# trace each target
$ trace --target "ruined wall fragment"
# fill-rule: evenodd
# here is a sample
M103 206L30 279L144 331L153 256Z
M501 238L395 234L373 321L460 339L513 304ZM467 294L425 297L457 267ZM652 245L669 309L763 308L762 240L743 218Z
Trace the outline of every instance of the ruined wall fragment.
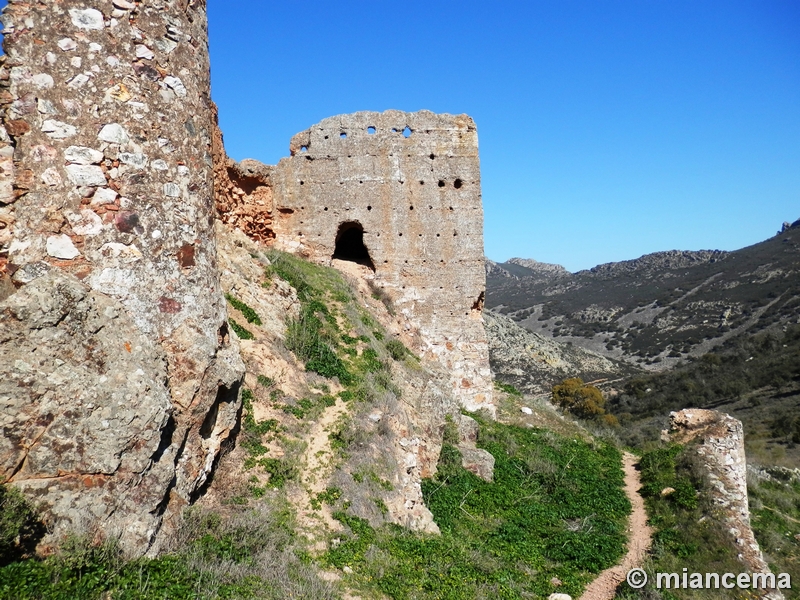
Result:
M451 375L452 392L466 409L492 408L492 386L486 337L481 316L485 285L483 246L483 225L477 131L470 116L415 112L359 112L329 118L292 138L290 149L292 156L281 160L271 173L275 204L273 224L277 247L303 254L316 261L329 263L335 252L337 239L348 227L363 230L363 238L374 273L374 284L387 294L416 344L417 351L440 362Z
M192 0L51 0L35 3L10 0L3 14L6 59L0 70L3 133L0 129L0 271L16 290L0 307L0 314L12 333L0 340L1 400L5 406L0 477L35 496L58 534L78 525L86 513L78 508L88 490L97 498L114 498L142 509L126 511L104 500L91 504L92 524L100 534L119 535L124 549L135 555L147 550L165 519L169 523L198 492L210 473L220 445L235 425L242 364L227 332L225 309L217 274L213 222L211 134L213 125L209 94L209 70L205 2ZM72 343L96 358L88 374L46 341L36 364L22 359L20 339L31 321L16 307L31 285L38 295L68 299L51 310L64 317L46 329L56 339L67 326ZM110 412L120 418L102 419L124 440L133 422L122 416L143 399L118 387L143 375L151 378L154 407L132 442L109 452L119 455L119 463L89 460L94 414ZM66 432L86 430L89 439L63 453L58 444L71 443ZM56 365L65 381L82 381L88 386L51 386ZM75 302L103 308L95 320L92 307L77 310ZM99 330L103 331L102 351L93 354ZM112 360L114 353L133 358L144 362ZM49 455L44 463L31 457Z
M253 240L264 243L270 241L275 237L272 227L273 193L270 175L272 168L257 161L246 159L238 163L227 157L224 147L222 133L218 126L215 107L215 120L212 138L212 150L214 165L214 194L217 213L220 220L230 228L240 230Z
M738 552L738 559L753 573L770 573L770 569L762 553L751 526L747 486L747 469L742 422L728 415L717 411L701 409L686 409L670 414L670 429L664 432L662 438L681 444L696 443L694 448L708 477L712 501L718 509ZM764 597L770 600L781 600L785 597L779 590L772 590Z

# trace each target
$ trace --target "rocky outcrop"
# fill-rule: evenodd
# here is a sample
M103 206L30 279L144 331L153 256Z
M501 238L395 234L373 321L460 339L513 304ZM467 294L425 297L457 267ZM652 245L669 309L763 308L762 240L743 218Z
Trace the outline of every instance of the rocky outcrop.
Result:
M128 547L148 547L170 498L171 483L176 479L176 462L183 450L181 441L171 439L175 426L163 348L142 333L119 302L94 291L74 277L54 269L24 287L0 305L0 344L5 349L0 366L0 461L0 470L44 511L56 535L71 530L94 532L98 525L109 534L122 535Z
M713 250L656 252L633 260L606 264L574 273L542 270L538 263L516 260L487 266L487 308L511 317L526 329L564 343L569 342L598 354L651 371L662 371L675 366L687 358L700 356L740 334L750 335L766 329L780 330L796 322L800 276L800 228L790 227L778 235L757 244L731 252Z
M212 152L214 160L214 196L218 218L231 229L238 229L257 242L267 242L275 238L272 227L273 215L273 195L270 175L273 168L251 159L246 159L238 163L227 157L224 147L222 133L218 126L216 107L214 107L214 126L212 138Z
M625 274L634 273L643 276L654 274L665 270L691 267L706 263L713 263L726 258L730 253L725 251L715 250L683 251L677 250L672 250L647 254L635 259L598 265L588 271L600 277L618 277Z
M494 456L486 450L475 447L478 439L479 428L478 423L470 417L465 415L459 415L457 422L458 434L459 442L457 446L462 456L462 466L469 471L489 482L493 481L495 460Z
M628 366L576 346L569 346L522 328L511 319L487 310L484 315L492 369L499 380L512 384L521 391L531 394L548 394L553 385L569 377L580 377L586 381L618 378L628 372Z
M670 429L664 432L663 437L667 440L683 444L692 443L710 482L710 492L713 503L718 508L739 553L739 558L751 572L769 573L770 569L763 556L751 527L747 488L747 469L744 445L744 435L741 421L717 411L697 409L686 409L670 414ZM778 590L772 590L767 597L773 600L783 599L783 595Z
M570 273L561 265L550 263L544 263L532 259L512 258L507 261L507 263L517 265L525 268L529 270L533 273L538 273L552 275L566 275Z
M235 342L228 333L225 307L217 275L213 219L210 89L205 3L164 0L103 2L94 7L75 1L33 3L11 0L3 11L5 60L0 70L3 134L0 130L0 256L4 328L2 344L4 426L0 476L34 497L43 507L55 535L81 526L118 537L126 553L137 556L151 547L160 528L171 523L198 493L212 470L220 445L235 424L242 367ZM41 341L26 353L26 339Z
M308 446L303 455L299 488L288 493L303 522L319 520L319 514L308 505L307 490L319 495L329 485L346 490L352 512L376 525L388 521L419 531L438 532L433 516L425 505L421 485L422 479L432 477L436 472L446 421L451 418L459 427L459 447L466 467L485 479L492 480L494 459L488 452L475 447L478 430L477 421L460 414L459 404L449 390L449 374L435 361L413 361L413 365L389 359L388 364L394 389L375 393L373 399L350 403L337 402L328 408L299 439ZM251 390L264 389L258 377L267 376L275 387L276 397L258 399L258 390L252 406L257 420L275 419L291 428L297 420L281 408L280 396L299 398L310 394L309 384L321 385L320 378L305 371L304 365L285 349L283 342L287 322L299 314L300 304L294 289L283 279L269 275L269 261L261 247L238 230L230 230L218 221L219 259L223 289L258 313L260 324L247 323L253 339L240 341L242 356L247 366L246 382ZM345 265L343 275L358 298L356 304L370 310L370 316L394 339L407 341L401 323L380 301L372 297L372 290L360 275L356 265ZM352 420L352 430L359 432L359 444L354 456L343 459L332 452L327 433L346 420ZM377 490L355 484L351 473L373 469L382 465L388 485ZM385 514L379 511L373 501L377 492L385 504ZM270 457L278 458L283 451L270 444ZM329 517L321 521L331 528L338 527ZM334 391L337 384L326 380L325 386Z

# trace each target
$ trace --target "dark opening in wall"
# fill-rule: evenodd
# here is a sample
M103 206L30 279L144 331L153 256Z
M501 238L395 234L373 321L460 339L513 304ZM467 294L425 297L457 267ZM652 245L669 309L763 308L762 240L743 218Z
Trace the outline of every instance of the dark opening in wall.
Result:
M356 222L345 222L340 225L337 233L334 253L332 258L340 260L344 260L353 262L367 266L374 271L375 266L363 241L363 228L361 224Z

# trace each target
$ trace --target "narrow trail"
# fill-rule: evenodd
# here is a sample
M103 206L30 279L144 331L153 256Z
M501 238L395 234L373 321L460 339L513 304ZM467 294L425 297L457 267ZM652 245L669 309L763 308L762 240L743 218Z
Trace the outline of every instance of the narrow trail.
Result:
M325 490L327 482L333 468L334 451L331 445L329 434L332 428L344 413L348 410L346 404L338 398L333 406L328 408L322 413L305 438L308 444L303 454L302 469L300 476L300 485L289 491L289 498L295 507L298 526L312 544L311 549L322 552L325 548L324 533L328 531L337 531L341 529L341 524L334 520L329 506L323 504L318 510L312 507L312 499Z
M614 598L618 585L624 581L629 570L641 565L651 545L652 531L647 524L647 515L645 510L643 498L638 493L640 486L640 478L635 466L639 458L626 452L623 456L623 468L625 475L625 491L632 505L632 512L629 519L628 528L629 534L628 551L620 563L602 572L586 589L579 600L610 600Z

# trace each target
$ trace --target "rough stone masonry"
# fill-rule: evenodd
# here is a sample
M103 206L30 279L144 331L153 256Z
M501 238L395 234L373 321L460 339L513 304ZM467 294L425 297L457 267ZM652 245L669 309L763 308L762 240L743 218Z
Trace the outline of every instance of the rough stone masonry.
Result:
M361 112L328 118L291 139L290 155L268 173L273 189L272 227L276 246L324 263L334 258L357 260L374 270L373 284L382 289L405 322L408 333L415 338L418 351L441 362L450 373L453 394L467 410L493 409L491 376L486 336L482 319L485 284L483 245L483 225L477 131L474 121L466 115L435 114L428 111L410 113L392 110L381 113Z
M221 445L235 425L239 408L238 387L244 370L235 341L229 334L216 265L213 219L211 135L212 125L205 3L201 0L10 0L3 13L5 58L0 70L2 113L0 143L0 480L9 481L45 509L53 535L82 526L99 537L115 535L130 555L144 553L205 484Z
M700 457L702 466L708 478L710 496L728 530L738 552L738 559L753 573L770 573L770 568L761 551L751 526L747 486L747 469L743 427L742 422L724 413L702 409L685 409L670 414L670 429L662 432L662 440L685 444L693 443L694 452ZM768 600L783 600L784 596L779 590L771 590L762 596Z

